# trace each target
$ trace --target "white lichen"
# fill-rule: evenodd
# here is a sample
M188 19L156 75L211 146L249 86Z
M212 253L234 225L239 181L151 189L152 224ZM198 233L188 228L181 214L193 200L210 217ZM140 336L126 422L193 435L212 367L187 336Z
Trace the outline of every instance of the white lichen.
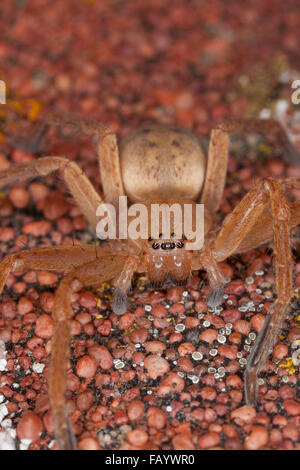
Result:
M9 429L5 429L7 430L0 430L0 450L16 450L15 441Z

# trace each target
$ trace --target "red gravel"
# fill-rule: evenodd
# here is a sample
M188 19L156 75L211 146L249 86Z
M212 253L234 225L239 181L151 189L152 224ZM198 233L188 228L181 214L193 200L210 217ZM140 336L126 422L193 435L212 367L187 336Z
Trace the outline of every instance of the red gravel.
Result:
M77 373L79 377L85 378L89 378L94 377L95 374L97 369L97 361L91 356L85 355L78 360L76 368Z
M279 99L287 101L289 109L283 120L295 135L300 132L294 109L290 106L291 76L284 82L283 78L300 63L299 41L300 15L296 0L280 1L225 2L217 0L213 4L186 0L103 2L64 0L57 2L29 0L25 2L2 2L0 23L3 33L0 54L8 90L7 107L1 107L0 140L0 169L34 160L37 155L17 148L17 138L30 135L41 110L66 110L83 116L94 117L112 127L121 137L136 127L149 122L167 122L191 129L207 144L210 130L225 117L257 116L263 108L274 110ZM259 401L256 409L244 404L243 375L252 340L251 334L259 332L275 298L273 254L270 247L262 247L219 264L224 276L228 279L221 311L217 315L207 310L208 282L204 272L195 272L186 287L180 286L158 292L138 276L132 288L127 312L119 318L111 312L112 289L108 285L103 290L85 289L72 297L71 345L67 377L67 404L80 450L124 449L226 449L230 450L299 449L300 404L297 393L300 368L288 366L294 350L291 346L299 332L299 292L293 300L290 316L284 321L282 333L260 377ZM17 435L17 447L22 439L31 439L31 449L55 448L47 382L53 330L52 314L55 290L61 278L60 274L44 270L10 274L0 301L0 340L6 343L5 366L0 375L0 392ZM3 255L39 246L95 242L88 226L59 176L52 175L2 190L0 196L0 250ZM274 137L252 139L246 136L242 142L234 138L230 153L228 177L219 215L222 220L261 176L299 176L299 166L289 165L280 157L280 147ZM96 153L90 139L52 130L39 154L62 155L76 161L101 193ZM295 286L300 287L299 232L293 231Z
M145 367L147 370L150 377L150 378L155 379L160 376L162 376L166 375L170 368L169 364L167 360L161 357L153 355L151 355L146 358L145 363Z

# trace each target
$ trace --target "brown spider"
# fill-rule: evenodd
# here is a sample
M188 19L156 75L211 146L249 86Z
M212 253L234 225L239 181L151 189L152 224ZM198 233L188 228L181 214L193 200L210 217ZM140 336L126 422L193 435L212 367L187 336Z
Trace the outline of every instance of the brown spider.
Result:
M145 272L150 280L161 286L168 277L180 283L185 281L193 270L205 269L212 289L207 301L210 307L220 304L223 294L224 278L217 264L232 255L245 252L273 239L275 259L277 297L249 356L245 373L245 399L248 404L255 405L257 397L257 377L272 350L291 297L292 289L292 262L290 244L290 227L300 223L300 201L291 203L284 196L293 189L300 188L300 178L287 178L279 180L264 178L251 189L219 228L216 223L215 216L220 204L226 178L229 140L229 132L275 132L281 140L287 158L295 163L300 159L283 130L277 121L252 119L225 121L212 130L207 160L196 136L189 132L169 125L152 125L136 130L124 138L118 148L116 136L109 128L92 120L74 118L70 116L53 114L48 120L52 124L77 127L86 133L98 135L98 150L104 196L103 201L76 163L58 155L39 158L29 163L21 164L0 172L0 187L33 177L44 176L58 170L63 177L76 202L95 231L98 221L96 213L99 204L112 203L118 209L119 196L127 195L130 203L143 201L148 206L153 202L164 202L170 206L175 200L182 206L186 201L194 205L198 200L205 205L205 242L202 249L192 251L184 248L185 238L181 227L172 225L172 236L165 239L162 233L157 239L115 240L98 247L87 245L38 248L7 255L0 265L0 294L10 272L22 272L29 269L44 269L65 273L56 293L53 314L55 324L49 373L49 395L57 440L60 449L75 449L76 445L65 402L66 382L65 377L69 353L70 326L73 313L71 305L72 294L85 286L98 286L106 280L112 280L115 287L113 310L118 315L125 313L127 295L134 272Z

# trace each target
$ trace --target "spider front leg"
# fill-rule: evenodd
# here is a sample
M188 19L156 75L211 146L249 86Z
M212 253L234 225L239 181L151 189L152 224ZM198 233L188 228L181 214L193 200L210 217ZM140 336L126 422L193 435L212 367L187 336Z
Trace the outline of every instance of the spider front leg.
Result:
M264 325L249 356L245 374L245 399L248 404L255 405L257 397L257 376L264 365L274 345L289 304L292 292L292 262L290 242L290 209L280 183L270 178L266 178L256 184L243 199L226 220L215 242L213 252L216 261L223 261L232 254L239 252L239 247L250 234L255 232L255 226L259 221L261 215L270 205L272 218L273 240L275 259L276 282L277 298L271 309L270 313L266 318Z
M247 133L256 133L273 134L277 136L279 141L283 148L283 157L289 164L300 164L300 155L293 145L284 129L280 123L273 119L265 119L250 118L246 119L226 119L218 125L212 130L209 145L208 154L208 158L204 188L201 197L201 202L210 213L214 214L219 208L223 193L226 179L229 145L229 136L232 132L243 136Z
M101 173L101 180L105 202L113 204L117 209L120 196L125 194L122 181L121 174L117 141L117 136L109 127L102 123L90 118L84 118L63 112L50 112L45 115L43 119L39 124L31 140L34 143L40 141L41 137L46 133L50 126L55 126L61 128L68 128L74 131L89 135L93 135L97 137L98 160Z

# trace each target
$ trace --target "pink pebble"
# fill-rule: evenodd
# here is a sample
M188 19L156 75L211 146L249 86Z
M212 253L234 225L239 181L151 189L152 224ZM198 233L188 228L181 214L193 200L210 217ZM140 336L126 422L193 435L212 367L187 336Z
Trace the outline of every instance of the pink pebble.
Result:
M250 323L245 320L241 319L240 319L236 321L235 320L233 327L235 331L240 333L244 335L248 335L250 332Z
M253 426L251 433L245 440L244 446L246 450L257 450L267 445L269 437L268 432L266 428L262 426L256 425L257 426Z
M129 404L128 409L128 417L130 421L139 421L142 419L144 412L144 410L145 406L143 402L139 400L134 400Z
M26 207L27 207L29 200L29 194L27 190L23 188L19 187L16 187L11 189L9 194L9 198L13 205L18 209L22 209Z
M159 303L160 304L156 304L152 309L151 314L156 318L163 318L167 316L168 315L168 311L166 308L166 307Z
M42 421L37 414L31 411L24 411L20 420L17 426L17 435L19 439L30 439L33 441L37 440L39 436L43 429L43 425Z
M56 283L58 278L57 274L47 271L39 271L37 275L38 282L42 285L52 285Z
M92 292L88 291L85 291L79 295L79 299L78 300L80 304L81 305L86 308L88 309L92 308L96 306L96 301L95 296Z
M208 449L215 446L219 444L220 440L220 436L218 433L214 432L209 432L199 437L198 442L199 445L201 449Z
M52 337L53 333L53 327L54 329L53 321L50 315L44 314L43 314L38 317L36 321L35 332L36 335L41 338L48 338Z
M23 233L27 235L32 235L37 237L39 236L43 236L50 232L51 228L51 225L49 221L39 221L35 222L31 222L24 225L22 229Z
M149 355L145 360L145 367L147 370L150 377L150 378L155 379L160 376L162 376L169 372L170 368L170 366L167 360L159 356L153 355Z
M85 437L78 442L78 449L81 450L100 450L100 448L99 444L96 439L95 439L91 437Z
M295 401L296 400L284 400L283 404L284 408L289 415L296 416L300 415L300 403Z
M235 421L244 423L248 424L253 422L256 416L256 411L254 407L248 405L244 405L244 406L237 408L231 412L231 418Z
M155 340L153 341L149 341L145 343L145 351L153 354L162 354L166 347L164 343L160 341Z
M132 313L128 312L127 312L120 317L119 322L119 328L122 330L126 330L130 328L133 325L134 321L134 316Z
M138 447L142 446L146 444L148 440L148 435L144 430L140 429L134 429L127 434L127 439L130 444L134 446L138 446Z
M31 301L27 298L23 296L19 299L19 301L17 307L17 311L19 315L24 315L27 313L31 312L33 308L33 305Z
M113 359L111 354L107 347L103 345L92 345L92 346L88 348L88 352L91 357L93 357L103 370L109 370L113 365Z
M165 411L161 409L154 406L150 406L147 412L147 425L156 429L160 429L164 428L167 419Z
M77 361L76 370L79 377L87 378L91 378L94 377L97 369L97 362L94 358L94 357L87 355L85 355Z
M195 450L195 446L193 442L191 433L179 433L172 439L173 449L176 450Z

